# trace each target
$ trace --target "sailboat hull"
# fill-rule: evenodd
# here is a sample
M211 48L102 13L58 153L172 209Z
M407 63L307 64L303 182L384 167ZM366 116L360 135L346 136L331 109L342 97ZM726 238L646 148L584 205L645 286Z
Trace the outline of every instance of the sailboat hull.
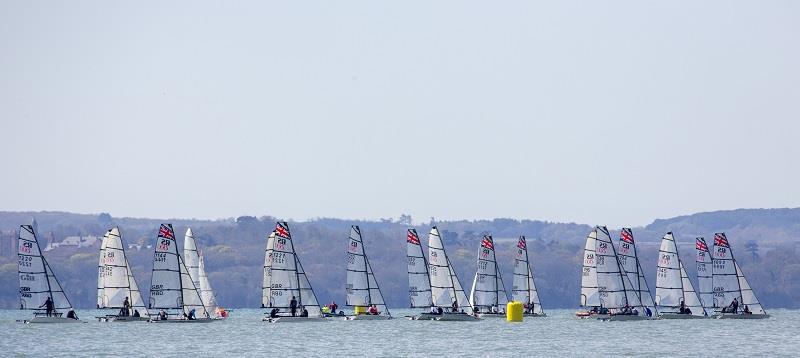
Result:
M689 314L671 313L661 313L663 314L659 315L659 319L703 319L712 318L709 316L702 316Z
M650 319L649 317L636 315L610 315L606 317L602 317L598 318L599 320L606 321L641 321Z
M475 321L480 320L480 318L470 315L463 313L445 313L441 315L439 315L433 320L440 321Z
M110 316L96 317L99 322L146 322L151 319L148 317L142 317L124 316L120 316L108 315Z
M392 316L384 315L355 315L353 316L346 316L347 321L348 320L388 320L392 319Z
M218 320L206 318L201 318L203 319L196 319L192 320L186 319L168 319L164 320L152 319L147 322L154 323L208 323L213 322Z
M721 319L765 319L771 317L767 314L759 314L729 313L723 313L716 316L716 318Z
M530 318L535 318L546 317L548 316L544 313L534 313L530 314L524 314L523 317Z
M506 314L504 313L480 313L479 312L478 317L482 319L487 318L495 318L504 319L506 318Z
M296 316L294 317L288 316L284 317L275 317L277 318L264 317L261 321L272 323L295 323L316 322L323 322L327 320L323 317L302 317Z
M84 323L80 320L63 317L35 317L22 321L25 323Z

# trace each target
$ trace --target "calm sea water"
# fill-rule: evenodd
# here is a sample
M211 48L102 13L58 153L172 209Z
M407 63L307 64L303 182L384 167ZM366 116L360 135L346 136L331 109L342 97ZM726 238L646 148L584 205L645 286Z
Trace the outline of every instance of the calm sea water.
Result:
M88 323L78 324L29 325L14 322L29 317L29 312L6 310L0 312L0 356L83 356L88 355L123 356L230 356L381 356L386 357L420 355L425 356L586 356L599 354L603 356L647 356L662 357L685 356L799 356L800 310L769 310L772 318L764 320L670 320L627 322L608 322L575 319L572 310L550 310L547 318L529 319L522 323L510 323L497 319L488 319L476 322L449 322L411 321L402 317L415 312L410 310L392 310L397 319L389 321L348 321L334 320L316 323L288 324L269 324L260 321L262 310L236 309L228 320L207 324L101 323L89 320L100 312L82 309L77 313Z

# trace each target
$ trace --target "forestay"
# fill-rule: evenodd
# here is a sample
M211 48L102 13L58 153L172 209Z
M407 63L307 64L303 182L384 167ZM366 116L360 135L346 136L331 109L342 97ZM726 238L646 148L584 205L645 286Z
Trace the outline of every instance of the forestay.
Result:
M435 226L430 230L428 247L429 259L428 258L431 284L432 300L434 305L441 307L450 307L455 303L468 314L472 314L473 310L470 304L446 253L438 230Z
M701 302L704 308L714 307L713 286L713 271L712 257L708 247L703 237L698 237L696 240L696 259L698 283L698 291Z
M124 307L124 302L127 297L130 306L135 310L139 310L141 316L149 316L146 309L129 265L122 241L119 228L115 227L105 235L101 247L101 261L102 265L101 276L101 283L98 293L102 298L97 308L110 308L119 309Z
M668 307L674 309L678 309L682 302L691 310L692 315L701 316L705 316L705 311L696 293L679 257L677 246L672 233L668 232L662 239L659 251L659 256L656 280L656 303L662 307Z
M409 294L412 308L427 308L432 305L431 288L427 261L424 256L418 235L415 229L408 229L407 234L407 268L409 284Z
M477 270L474 277L470 297L470 302L471 306L484 312L489 308L493 306L498 307L507 303L508 299L497 265L493 241L492 236L486 235L481 239L477 261Z
M520 236L517 246L517 251L515 256L514 273L512 291L512 297L514 301L533 304L533 313L538 314L544 314L535 284L531 268L527 247L526 237Z
M620 237L618 259L632 286L632 289L639 298L643 306L649 308L652 312L652 314L657 315L657 309L645 278L643 270L639 261L632 229L628 228L621 229Z
M306 308L310 316L321 317L321 308L295 251L287 222L278 222L275 230L269 235L265 252L264 275L262 290L262 306L269 309L276 308L285 313L290 311L292 297L296 299L298 309Z
M584 251L582 272L580 305L587 307L597 307L601 305L598 285L597 266L597 256L596 252L597 240L597 229L593 229L587 237Z
M350 306L355 306L366 307L374 304L380 313L384 315L390 315L388 308L386 307L384 299L376 280L367 256L365 252L362 235L359 227L354 225L351 229L347 251L348 255L347 260L346 285L346 304Z
M21 225L18 240L18 268L20 292L20 310L41 310L40 306L44 304L48 297L52 299L55 311L66 310L71 310L72 306L65 294L60 284L40 249L33 225Z
M616 250L610 238L607 228L603 226L596 226L597 236L596 246L597 264L597 282L600 298L600 302L602 306L610 309L619 309L628 305L631 307L641 307L642 305L636 292L633 288L628 277L623 271L617 257Z

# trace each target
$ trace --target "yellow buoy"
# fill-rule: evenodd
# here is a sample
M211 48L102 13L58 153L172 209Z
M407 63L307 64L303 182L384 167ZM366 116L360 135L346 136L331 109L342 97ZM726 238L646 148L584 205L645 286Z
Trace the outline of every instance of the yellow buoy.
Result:
M507 321L510 322L523 322L523 303L515 301L511 301L507 303L506 311Z

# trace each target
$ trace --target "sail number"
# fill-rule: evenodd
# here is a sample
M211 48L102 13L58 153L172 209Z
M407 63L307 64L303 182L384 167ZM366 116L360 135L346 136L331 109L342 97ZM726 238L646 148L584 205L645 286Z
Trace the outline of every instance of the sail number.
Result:
M20 248L20 251L24 253L31 253L33 244L30 242L23 242Z
M284 249L285 246L287 241L286 240L285 238L280 238L276 240L274 245L275 249L279 249L280 250Z
M598 245L597 252L600 253L606 253L608 249L607 244L608 243L602 242Z
M624 254L628 254L630 251L630 244L628 243L623 243L621 244L620 253Z
M355 262L355 255L351 253L348 253L348 263L350 264L354 264Z
M160 253L156 252L154 257L154 261L157 262L165 262L166 260L166 253Z
M269 259L268 257L269 262L281 264L286 262L286 253L280 252L271 252L269 255Z
M165 251L169 250L169 249L171 245L171 241L167 239L162 239L158 245L158 250Z
M358 242L351 240L348 250L349 252L356 253L358 249Z
M478 268L479 270L483 270L487 269L488 265L488 262L486 261L479 261L478 264Z
M29 256L19 255L19 266L24 267L30 267L32 264L31 259L33 259Z
M585 258L584 265L592 265L594 262L595 255L591 253L587 253L586 257Z
M668 265L671 261L671 256L666 254L665 254L661 256L659 263L662 265Z

